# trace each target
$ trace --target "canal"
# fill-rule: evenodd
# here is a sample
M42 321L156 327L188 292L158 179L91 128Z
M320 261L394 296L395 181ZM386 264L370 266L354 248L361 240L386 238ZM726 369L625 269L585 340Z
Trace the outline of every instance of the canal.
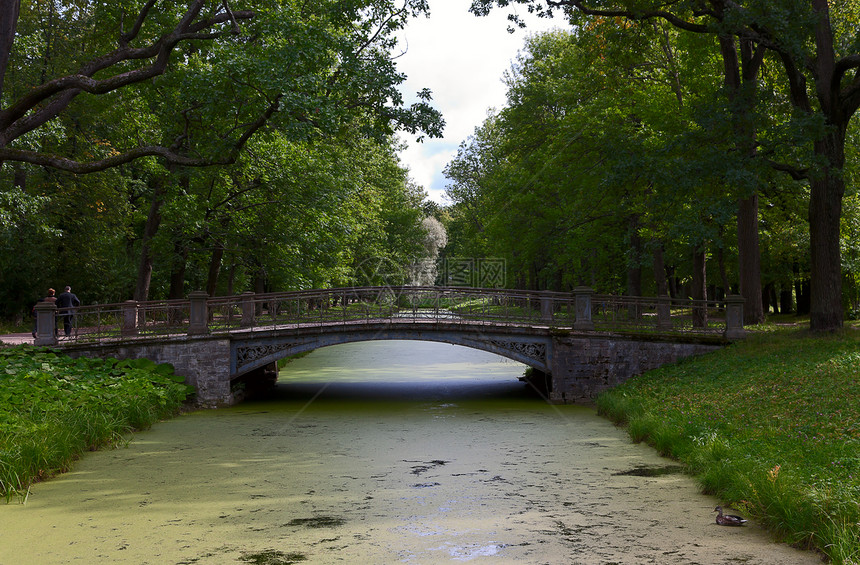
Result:
M155 426L118 449L88 454L67 474L33 487L27 503L0 506L0 565L90 563L173 564L399 563L638 564L742 563L770 565L820 563L816 556L774 543L759 527L727 528L714 524L716 499L699 494L695 482L645 446L630 443L625 433L584 407L548 405L517 380L524 366L489 354L446 344L392 341L342 345L320 350L286 365L273 398L221 410L193 412Z

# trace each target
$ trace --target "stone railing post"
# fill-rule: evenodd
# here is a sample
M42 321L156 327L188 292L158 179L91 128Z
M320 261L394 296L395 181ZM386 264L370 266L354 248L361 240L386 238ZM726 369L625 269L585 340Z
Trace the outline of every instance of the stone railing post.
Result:
M122 311L123 314L122 319L121 336L135 336L139 334L139 330L137 322L138 318L138 302L134 300L128 300L123 304Z
M671 311L671 298L668 296L659 296L657 299L657 328L661 330L672 330Z
M540 302L541 320L550 324L553 320L554 314L554 302L553 297L543 294L540 297Z
M204 291L194 291L189 294L190 306L190 322L188 331L188 335L203 335L208 334L208 313L207 304L208 294Z
M36 337L34 341L34 345L39 346L50 346L57 345L58 341L57 336L57 326L56 315L57 309L55 304L51 302L39 302L34 307L36 314Z
M241 323L241 327L253 327L255 324L255 300L254 302L255 292L247 291L242 294L241 303L242 316Z
M594 330L594 325L592 319L592 297L594 290L588 287L576 287L573 292L575 297L575 302L576 318L573 326L575 330Z
M743 312L744 298L739 295L730 295L725 298L726 306L726 327L724 335L727 339L740 339L745 337L745 330L743 326Z

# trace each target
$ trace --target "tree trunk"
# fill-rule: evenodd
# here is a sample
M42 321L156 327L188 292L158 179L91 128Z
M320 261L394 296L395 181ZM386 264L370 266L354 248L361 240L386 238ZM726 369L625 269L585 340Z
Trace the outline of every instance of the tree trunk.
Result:
M724 79L729 99L733 104L735 138L733 142L739 154L745 156L756 157L757 133L749 118L749 114L756 104L757 76L763 60L763 48L743 39L738 41L733 36L720 36L719 40L724 67ZM762 303L762 296L758 218L758 205L757 186L750 195L739 200L737 223L739 290L745 300L743 310L745 324L756 324L764 321L764 309Z
M758 218L758 195L754 194L748 198L740 200L737 219L739 290L745 300L743 309L745 326L764 322L764 308L762 302L761 273Z
M139 265L135 290L133 298L138 301L146 301L149 297L153 263L151 243L159 228L161 220L160 209L164 202L166 179L162 177L156 180L152 199L142 239Z
M761 300L764 313L769 311L771 304L771 296L772 282L764 287L762 294Z
M811 184L811 193L809 211L811 257L810 298L810 330L815 331L832 331L840 329L843 325L842 296L842 276L840 246L840 221L842 210L842 197L844 193L844 181L839 175L828 171L824 178L814 179Z
M4 81L12 47L14 43L19 15L20 5L20 0L0 0L0 37L0 101L2 98Z
M13 186L22 190L22 191L26 190L27 173L20 163L15 163L12 165L13 171Z
M215 296L216 290L224 253L224 245L220 242L215 244L215 246L212 252L208 273L206 291L211 296Z
M169 288L168 299L179 299L185 297L185 288L184 290L185 275L187 268L187 261L189 253L188 247L181 238L177 238L174 242L174 254L171 271L170 290Z
M722 291L721 295L724 296L730 292L730 286L725 261L725 253L724 246L722 243L717 250L718 270L722 286ZM723 236L724 229L722 225L719 230L720 239L724 241ZM711 298L716 298L716 293L715 295Z
M229 270L229 274L227 284L227 290L226 292L227 296L231 296L235 294L234 288L234 284L236 271L236 265L235 260L231 263L231 266Z
M666 265L665 268L668 284L668 289L670 297L674 298L678 297L679 291L679 283L678 279L675 275L676 269L674 265Z
M631 215L628 219L628 229L630 245L627 269L626 294L629 296L642 296L642 270L641 265L642 245L641 238L639 234L639 219L637 215Z
M810 291L810 329L815 332L839 330L843 325L842 295L842 273L840 249L840 224L845 184L843 173L845 162L845 143L848 124L860 105L856 83L849 71L838 69L828 0L814 0L810 3L817 17L815 31L816 55L812 62L816 94L821 112L826 118L828 128L823 136L814 143L814 152L818 162L824 165L810 179L811 189L809 211L811 264ZM812 108L805 99L808 90L799 88L800 81L792 81L792 100L800 108L811 112ZM846 68L852 68L857 65L849 64Z
M783 284L780 291L779 297L780 307L780 313L785 314L789 313L793 311L792 296L791 290Z
M666 269L664 259L664 252L662 243L656 242L653 251L653 268L657 294L658 297L669 296L669 292Z
M806 278L795 281L796 309L797 316L808 314L810 311L810 287L809 282Z
M694 250L693 259L692 285L691 292L693 300L702 301L707 300L706 254L706 247L703 243L701 246ZM693 326L702 328L707 327L708 318L707 313L707 306L700 304L693 307Z
M252 279L252 288L254 293L258 295L266 292L266 274L264 268L255 261L250 265L253 270ZM257 316L261 316L263 309L263 303L258 301L255 304L255 312Z
M780 314L779 305L780 307L775 283L770 283L770 297L769 299L773 306L773 310L774 314Z

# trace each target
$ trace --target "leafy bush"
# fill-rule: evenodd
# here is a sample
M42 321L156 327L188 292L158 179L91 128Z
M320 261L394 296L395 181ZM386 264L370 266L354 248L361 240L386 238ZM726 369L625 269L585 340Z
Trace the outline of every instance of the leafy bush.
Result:
M158 365L146 359L125 361L81 358L72 359L59 355L50 349L22 346L0 349L0 494L9 500L16 494L23 497L32 483L68 469L73 461L86 451L120 443L129 432L147 428L160 419L176 413L191 390L169 365Z

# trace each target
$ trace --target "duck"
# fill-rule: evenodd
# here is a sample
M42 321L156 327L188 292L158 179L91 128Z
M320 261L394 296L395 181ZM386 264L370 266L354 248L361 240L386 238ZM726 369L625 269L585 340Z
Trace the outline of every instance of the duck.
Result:
M716 522L718 525L729 526L741 526L747 522L747 520L739 516L735 515L723 514L723 510L721 506L715 506L714 512L718 513L716 517Z

